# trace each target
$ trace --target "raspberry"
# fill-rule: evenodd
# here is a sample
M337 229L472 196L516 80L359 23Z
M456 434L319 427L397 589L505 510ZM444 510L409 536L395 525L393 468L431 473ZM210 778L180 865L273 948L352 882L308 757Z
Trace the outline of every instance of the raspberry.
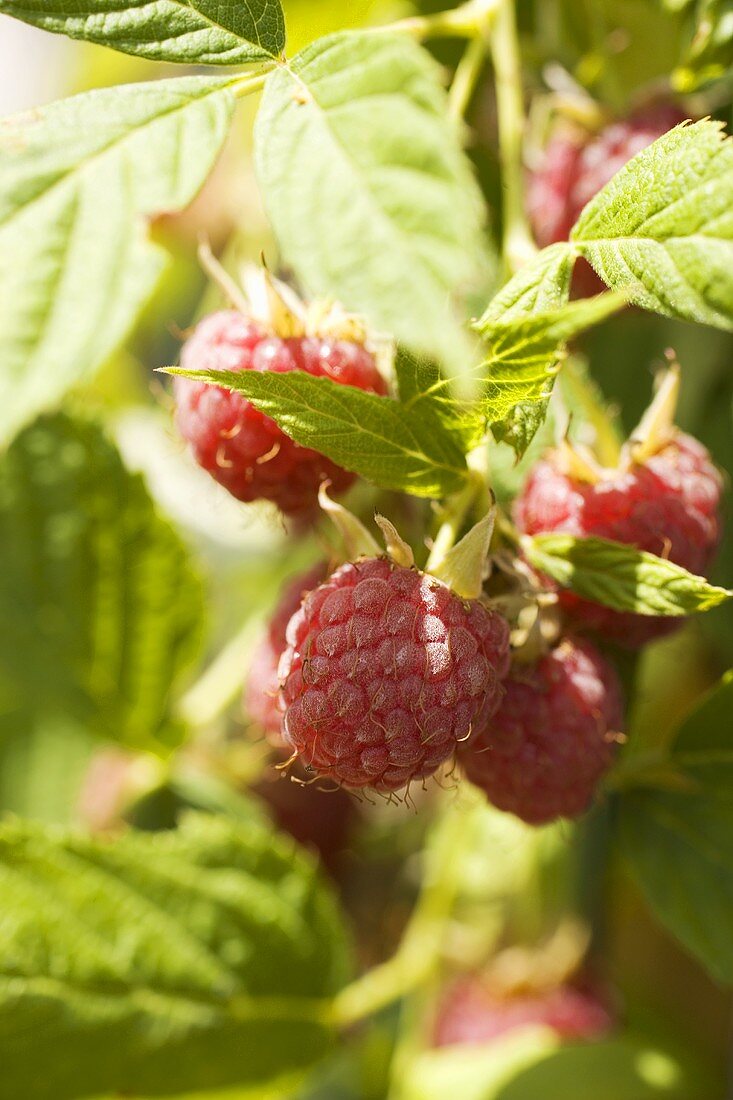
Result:
M611 539L662 556L698 575L707 572L720 538L719 508L723 482L705 447L691 436L677 432L666 445L641 463L634 462L617 471L606 470L598 482L592 484L566 473L562 452L552 451L534 467L514 507L514 519L520 530L530 535L557 532ZM564 591L559 593L560 602L577 626L594 630L632 649L675 628L684 620L620 613Z
M551 1029L563 1040L589 1040L599 1038L608 1033L612 1025L611 1014L596 994L567 985L540 992L500 996L495 993L477 976L469 976L455 982L444 997L438 1011L434 1034L434 1047L441 1047L459 1044L482 1044L522 1027L542 1025Z
M545 150L542 163L529 177L527 195L528 212L538 244L543 247L555 242L567 240L584 207L630 159L669 130L683 121L685 116L673 105L658 104L628 118L614 122L599 133L582 141L559 132L551 138ZM575 293L588 295L604 289L604 285L586 261L582 260L577 263L574 279Z
M462 600L435 578L384 559L372 558L344 565L306 599L287 627L288 646L280 666L284 736L309 770L330 777L347 787L394 791L431 774L453 754L458 744L488 721L501 699L501 679L508 670L509 627L502 617L474 600Z
M281 715L278 703L278 665L286 644L286 628L291 617L298 609L305 595L314 588L324 579L326 568L322 561L308 571L291 580L283 589L265 635L262 639L252 660L246 685L244 703L246 712L262 729L272 743L278 747L282 745L281 732Z
M330 479L332 494L346 490L355 477L315 451L296 444L270 419L239 394L214 386L177 376L174 381L177 427L192 449L196 461L239 500L246 502L262 499L273 501L287 516L306 516L315 510L319 485ZM316 336L280 337L238 311L221 311L204 318L183 348L181 362L184 368L194 370L266 371L287 372L297 370L380 394L386 393L385 383L370 352L357 341L321 338Z
M534 665L514 665L505 683L505 697L491 722L460 750L460 759L467 778L484 792L495 807L515 814L529 824L540 825L560 817L577 817L588 808L599 780L613 759L612 735L620 730L622 721L621 691L613 667L589 644L567 639Z

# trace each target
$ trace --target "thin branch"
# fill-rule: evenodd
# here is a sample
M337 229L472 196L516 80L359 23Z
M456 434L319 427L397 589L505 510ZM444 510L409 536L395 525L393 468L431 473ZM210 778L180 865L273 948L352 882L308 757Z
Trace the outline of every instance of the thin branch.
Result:
M502 172L503 210L503 255L506 274L510 276L535 254L536 250L526 219L524 188L523 144L525 123L521 64L514 6L513 0L503 0L496 14L490 43L495 76L499 133L499 149Z

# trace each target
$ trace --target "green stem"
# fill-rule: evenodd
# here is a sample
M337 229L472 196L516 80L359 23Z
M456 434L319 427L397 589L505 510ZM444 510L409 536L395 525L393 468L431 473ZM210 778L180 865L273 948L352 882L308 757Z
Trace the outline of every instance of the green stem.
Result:
M211 725L240 694L242 687L243 672L248 655L262 628L262 616L257 615L247 621L240 632L226 644L199 678L188 690L178 702L177 711L178 717L193 728L201 728Z
M455 9L424 16L414 16L375 28L376 31L408 33L419 39L446 37L462 37L472 39L482 33L487 19L497 8L502 0L468 0L470 1Z
M511 276L537 251L526 220L524 192L523 143L525 125L521 62L513 0L503 0L496 13L491 38L491 52L495 75L499 137L499 152L502 171L503 211L503 258L507 276Z
M481 34L470 41L457 67L449 94L448 113L453 119L460 120L466 114L485 63L488 46L486 35Z
M461 528L468 513L485 487L485 483L481 474L474 470L470 470L466 486L446 503L440 527L433 543L425 569L429 572L438 567L457 540Z
M391 959L373 969L342 990L333 1003L332 1018L337 1026L348 1027L381 1010L428 981L440 965L446 924L452 913L460 887L461 861L458 856L466 837L465 821L462 814L451 808L452 819L442 829L439 843L427 872L422 891L398 950Z
M264 86L269 73L277 67L275 62L253 74L240 77L236 79L232 86L233 92L238 99L260 91Z

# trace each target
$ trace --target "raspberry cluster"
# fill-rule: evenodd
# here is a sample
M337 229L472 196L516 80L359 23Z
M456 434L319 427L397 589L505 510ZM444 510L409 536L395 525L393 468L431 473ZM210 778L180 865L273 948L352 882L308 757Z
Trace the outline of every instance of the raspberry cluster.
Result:
M559 590L551 631L546 631L539 589L554 590L551 582L514 565L514 574L529 588L538 630L532 646L515 610L511 624L490 600L502 589L481 589L482 560L471 572L470 599L461 597L443 581L410 565L412 554L395 533L389 556L357 558L328 575L322 563L286 586L252 662L245 692L245 710L304 783L323 778L350 790L370 789L390 794L428 777L456 758L465 776L497 807L536 825L587 811L623 732L621 692L613 666L583 635L593 631L603 639L635 647L674 628L676 620L621 613ZM550 532L606 538L663 556L699 575L707 571L720 537L721 478L704 446L673 427L672 412L680 374L672 369L632 439L621 450L617 469L603 468L565 443L550 451L534 466L513 507L517 531L530 536ZM314 450L297 446L276 424L239 395L212 385L176 378L177 421L200 463L242 500L269 499L291 516L309 516L325 478L339 491L353 478ZM183 350L182 366L199 370L301 371L382 394L386 386L356 324L338 310L325 325L323 310L291 305L284 288L268 281L270 297L277 291L272 324L238 310L215 313L201 323ZM624 135L610 131L576 155L586 170L595 163L592 147L618 159L632 154L676 120L662 114L635 123ZM588 196L589 179L575 179L561 216L552 204L546 208L565 232Z
M195 460L234 496L244 502L271 500L287 516L306 518L316 510L318 489L328 479L332 493L340 493L351 485L355 477L314 450L296 444L274 422L238 393L183 377L174 378L177 428L192 450ZM282 373L297 370L379 394L386 394L386 385L368 348L358 341L309 335L281 337L260 323L234 310L212 313L200 323L182 350L181 367L198 371L272 371Z

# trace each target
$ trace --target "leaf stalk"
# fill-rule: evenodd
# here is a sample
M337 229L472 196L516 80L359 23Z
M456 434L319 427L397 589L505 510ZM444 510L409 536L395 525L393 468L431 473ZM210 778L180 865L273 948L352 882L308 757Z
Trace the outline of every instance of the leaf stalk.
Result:
M501 0L471 0L456 9L420 16L410 17L380 26L377 30L388 32L401 32L410 34L419 39L447 37L464 37L470 39L483 37L487 23L501 4Z
M538 252L526 220L524 185L523 144L525 124L521 62L515 13L513 0L502 0L495 17L490 42L495 77L499 134L499 153L502 172L503 214L503 260L507 278L513 274Z
M438 567L457 540L462 526L468 513L485 487L484 480L480 473L470 469L466 485L446 503L443 518L432 547L426 566L426 572L431 572Z

